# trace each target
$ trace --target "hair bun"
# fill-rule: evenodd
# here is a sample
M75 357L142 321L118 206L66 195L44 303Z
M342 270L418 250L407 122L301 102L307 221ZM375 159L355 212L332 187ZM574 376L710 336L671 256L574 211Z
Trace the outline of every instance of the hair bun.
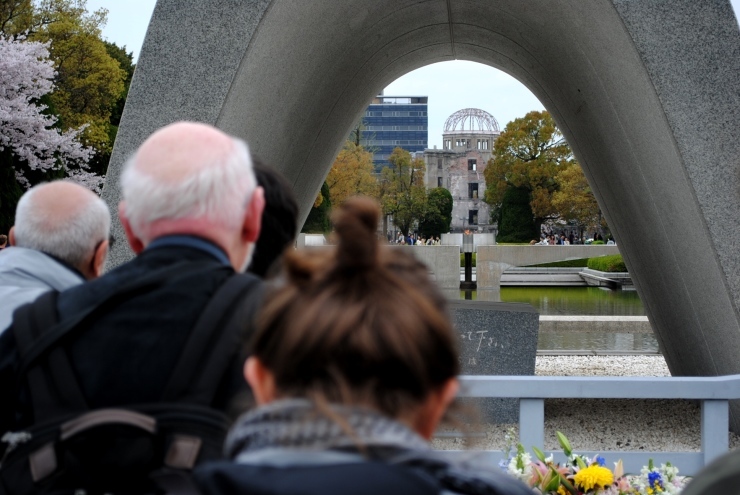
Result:
M356 196L348 199L333 216L334 227L339 239L337 255L337 261L340 268L368 269L376 265L377 259L378 243L376 237L380 208L377 202L371 198Z

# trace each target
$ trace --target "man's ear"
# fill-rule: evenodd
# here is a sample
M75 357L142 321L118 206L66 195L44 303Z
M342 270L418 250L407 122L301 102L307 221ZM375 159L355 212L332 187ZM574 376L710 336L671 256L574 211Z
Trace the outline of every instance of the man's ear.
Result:
M260 235L262 214L265 206L264 191L262 187L257 187L254 192L250 201L246 208L244 220L242 228L242 236L243 240L249 243L255 243Z
M109 241L105 240L99 244L96 248L91 261L91 274L93 278L97 278L102 275L105 263L109 249Z
M16 245L16 241L14 232L15 226L12 226L10 230L8 236L8 243L11 245L9 246L14 246Z
M276 397L276 393L274 375L262 364L260 360L252 356L247 359L244 366L244 375L252 390L258 405L263 405L274 401Z
M145 243L134 234L129 221L126 215L125 206L125 201L121 201L119 204L118 211L119 219L123 227L129 245L134 253L138 255L145 249Z

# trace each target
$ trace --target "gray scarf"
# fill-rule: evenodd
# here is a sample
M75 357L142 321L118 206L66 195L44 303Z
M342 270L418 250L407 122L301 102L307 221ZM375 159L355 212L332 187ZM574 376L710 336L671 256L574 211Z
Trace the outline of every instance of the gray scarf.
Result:
M332 415L319 411L311 401L300 399L289 399L274 402L251 411L239 418L226 439L225 454L230 458L256 451L276 448L307 451L347 450L369 453L384 451L402 450L429 451L428 443L409 428L375 411L364 408L330 405Z
M438 480L442 493L474 495L531 495L531 490L519 481L488 465L483 465L470 458L453 461L441 453L432 451L426 441L406 426L370 409L331 405L331 415L320 412L311 401L299 399L277 401L247 413L237 420L225 441L225 455L238 463L268 465L279 467L337 464L375 460L403 466Z

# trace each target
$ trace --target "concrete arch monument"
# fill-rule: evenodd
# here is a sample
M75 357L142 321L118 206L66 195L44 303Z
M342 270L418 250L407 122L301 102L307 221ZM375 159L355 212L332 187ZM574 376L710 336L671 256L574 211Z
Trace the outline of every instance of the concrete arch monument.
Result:
M116 142L104 196L111 205L118 203L117 178L125 158L156 128L182 118L206 122L246 139L256 153L281 170L295 185L305 215L345 137L372 97L387 84L410 70L435 62L457 59L475 60L504 70L524 83L553 115L574 150L616 236L673 375L712 375L740 373L740 162L740 31L728 0L374 0L159 0L148 30ZM119 243L112 261L119 262L131 255ZM733 426L740 427L740 407L734 409Z

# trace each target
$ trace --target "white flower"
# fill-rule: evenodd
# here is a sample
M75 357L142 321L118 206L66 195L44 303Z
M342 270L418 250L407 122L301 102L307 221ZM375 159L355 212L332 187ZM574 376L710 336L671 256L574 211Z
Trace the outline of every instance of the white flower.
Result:
M532 468L531 455L526 452L525 453L514 456L508 464L508 473L516 477L521 480L526 480L530 478L532 473ZM519 469L518 465L524 465L523 469Z

